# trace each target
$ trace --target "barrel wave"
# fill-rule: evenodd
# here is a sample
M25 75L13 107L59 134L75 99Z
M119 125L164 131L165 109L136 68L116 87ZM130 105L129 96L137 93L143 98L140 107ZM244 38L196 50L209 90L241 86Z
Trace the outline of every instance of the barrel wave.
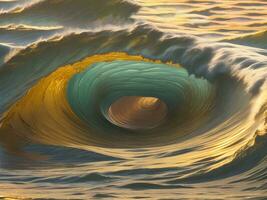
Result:
M259 32L246 33L242 24L236 30L241 36L226 31L231 20L222 28L205 30L199 37L197 30L203 31L201 26L188 26L188 22L182 25L168 21L173 9L179 7L186 13L184 17L188 16L197 17L195 13L215 16L209 25L218 24L221 19L216 15L221 15L220 9L227 9L219 3L208 13L204 10L199 12L199 6L207 7L202 1L181 3L160 1L156 3L148 0L133 2L114 0L101 2L81 0L76 2L45 0L43 1L0 1L0 6L4 5L0 15L0 198L13 198L96 199L100 198L113 199L178 199L262 199L266 198L267 184L267 140L266 136L267 124L267 51L264 42L266 30L261 30L261 23L256 23L243 26L259 28ZM267 5L263 1L257 0L258 4L249 5L245 3L228 2L242 19L253 15L245 12L245 8ZM176 27L183 26L186 33L182 34ZM259 9L259 18L265 11ZM75 8L81 11L74 15ZM190 34L193 28L195 34ZM14 191L18 191L14 197Z

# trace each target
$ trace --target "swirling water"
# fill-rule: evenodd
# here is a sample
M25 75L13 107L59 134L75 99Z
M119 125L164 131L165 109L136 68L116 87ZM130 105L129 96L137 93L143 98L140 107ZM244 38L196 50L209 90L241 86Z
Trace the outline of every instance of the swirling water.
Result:
M267 2L263 0L231 0L223 1L193 0L139 0L133 1L111 0L0 0L0 168L0 198L31 199L244 199L267 199L267 141L266 134L267 100L266 95L267 81Z

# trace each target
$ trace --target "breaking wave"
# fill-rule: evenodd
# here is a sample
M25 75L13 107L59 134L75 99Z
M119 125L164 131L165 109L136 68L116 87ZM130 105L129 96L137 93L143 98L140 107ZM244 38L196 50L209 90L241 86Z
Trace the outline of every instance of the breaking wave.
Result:
M63 184L87 182L93 180L120 191L124 189L139 190L159 190L180 189L190 191L198 184L203 188L226 190L225 184L237 188L236 197L241 199L249 193L261 198L266 190L266 147L267 67L266 46L260 44L265 38L265 33L218 42L206 42L196 37L185 35L181 36L161 31L146 23L137 22L122 28L88 31L81 31L53 37L32 43L6 59L7 55L14 49L5 45L0 46L1 65L0 70L0 143L8 153L40 161L38 156L49 155L51 160L44 162L62 162L76 170L88 171L79 164L96 163L88 175L62 173L61 177L39 177L38 168L31 169L37 173L31 180L32 185L42 182L53 184L56 180ZM39 25L45 23L34 17L39 10L50 17L45 25L81 27L95 20L112 17L128 20L132 12L137 12L138 6L125 1L110 1L103 6L99 1L78 1L74 5L65 1L41 1L15 12L9 11L1 14L0 23L12 23L19 20L19 24L27 24L31 20L38 20ZM23 25L20 31L52 31L55 29L39 29ZM80 15L71 16L70 11L83 9ZM102 195L115 195L101 190ZM118 178L122 183L113 186ZM186 192L182 195L186 198L190 195ZM221 194L225 199L230 194ZM100 160L107 164L99 165ZM67 158L64 154L74 155ZM208 185L212 180L214 185Z

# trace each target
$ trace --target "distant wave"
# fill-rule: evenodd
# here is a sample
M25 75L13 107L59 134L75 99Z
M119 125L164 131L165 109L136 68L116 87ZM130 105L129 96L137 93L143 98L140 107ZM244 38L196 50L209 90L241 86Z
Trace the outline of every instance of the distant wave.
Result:
M258 48L267 49L267 42L266 44L267 36L267 31L262 31L257 33L251 34L249 34L245 36L240 37L227 40L225 41L229 42L242 45L254 47Z
M91 1L83 0L76 0L74 4L72 0L63 0L55 1L47 0L45 1L38 1L35 3L27 5L24 7L16 7L16 9L0 14L0 24L4 25L17 22L16 23L40 26L44 25L57 26L67 25L73 27L83 28L92 27L97 25L99 26L107 24L111 22L120 23L125 23L129 20L128 18L131 14L136 12L138 10L138 6L128 1L118 0L95 0Z
M29 0L31 1L27 0L1 0L0 3L0 9L1 7L0 13L4 13L8 12L12 10L17 10L15 9L20 8L28 6L37 2L41 0Z
M5 43L9 44L13 46L24 46L35 42L41 39L43 39L51 37L57 33L62 32L62 27L37 27L24 25L20 24L21 25L16 25L0 26L0 40Z

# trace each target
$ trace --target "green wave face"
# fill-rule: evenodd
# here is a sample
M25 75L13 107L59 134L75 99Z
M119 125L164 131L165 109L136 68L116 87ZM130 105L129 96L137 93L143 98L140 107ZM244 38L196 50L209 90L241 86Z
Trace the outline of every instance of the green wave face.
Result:
M164 131L174 133L182 127L183 131L190 129L195 126L196 121L201 121L200 118L204 116L209 109L209 105L212 104L211 97L213 93L213 87L208 81L190 76L185 69L165 64L159 64L150 62L138 61L114 61L95 63L84 71L73 76L68 83L67 90L67 100L75 114L87 124L90 128L99 133L125 134L133 132L144 131L151 134ZM118 102L117 107L111 117L109 109ZM142 118L138 120L138 115ZM126 98L123 102L122 98ZM148 116L149 118L143 117Z

